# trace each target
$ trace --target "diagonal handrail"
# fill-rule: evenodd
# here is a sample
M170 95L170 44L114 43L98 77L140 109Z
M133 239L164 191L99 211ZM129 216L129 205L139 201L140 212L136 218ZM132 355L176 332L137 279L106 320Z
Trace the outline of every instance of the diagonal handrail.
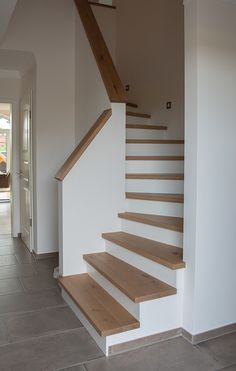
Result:
M128 100L122 83L115 66L102 34L99 27L88 0L74 0L75 4L77 8L93 53L95 58L103 80L107 93L111 102L124 103Z

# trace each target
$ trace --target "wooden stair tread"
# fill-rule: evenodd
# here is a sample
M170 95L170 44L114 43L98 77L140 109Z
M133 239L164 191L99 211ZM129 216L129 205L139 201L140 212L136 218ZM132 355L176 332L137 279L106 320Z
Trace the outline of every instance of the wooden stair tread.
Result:
M176 294L176 288L170 286L163 282L128 264L119 259L116 258L109 254L104 252L105 253L100 253L84 255L84 259L109 281L126 295L134 302L137 303Z
M167 126L163 125L155 125L139 124L126 124L126 128L129 129L136 129L153 130L166 130L168 129Z
M109 241L135 253L145 257L153 261L161 264L169 268L173 269L177 269L184 268L185 264L182 259L182 249L174 246L172 246L144 238L134 235L123 232L115 232L113 233L106 233L102 235L104 239Z
M170 202L177 203L183 203L184 201L184 195L182 194L177 194L157 193L143 193L131 192L127 192L126 194L126 198L129 199L147 200L150 201Z
M83 313L99 334L101 336L107 336L138 328L140 327L139 321L136 319L111 296L87 274L78 275L67 277L59 277L59 283Z
M183 233L183 218L177 217L163 216L159 215L147 214L138 213L127 212L123 213L119 213L118 215L120 218L144 224L171 230Z
M126 174L126 179L134 179L159 180L184 180L184 174L168 173L128 173L130 174Z
M184 161L184 156L126 156L126 160L129 161Z
M130 111L126 111L126 115L129 116L134 117L145 118L149 118L147 119L151 118L151 115L150 114L142 113L134 112Z
M134 108L138 108L138 105L134 103L130 102L128 102L127 101L126 106Z
M153 139L127 139L126 142L128 144L184 144L184 140L173 140Z

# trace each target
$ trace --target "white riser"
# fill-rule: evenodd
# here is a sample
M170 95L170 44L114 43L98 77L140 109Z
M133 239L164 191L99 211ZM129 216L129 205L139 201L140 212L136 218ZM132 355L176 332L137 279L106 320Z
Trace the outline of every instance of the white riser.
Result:
M151 121L149 118L145 118L130 116L126 116L126 123L129 124L133 123L136 124L150 124L150 120ZM130 109L129 111L131 111Z
M107 339L107 344L108 346L125 342L136 339L142 338L156 334L164 333L166 331L172 330L181 327L181 305L180 294L171 296L155 300L145 302L140 304L140 313L141 321L140 319L141 328L139 329L112 336Z
M126 191L129 192L133 192L154 193L183 193L184 191L184 181L178 180L156 180L144 179L146 180L138 179L127 179L126 182Z
M177 156L182 156L184 153L184 145L182 144L127 144L126 147L126 154L129 155L136 156L134 155L140 156L144 155L155 156L163 156L167 155L172 156L170 155Z
M122 231L128 233L139 236L145 238L161 242L162 243L168 244L182 248L183 246L183 233L166 229L148 225L139 223L132 221L122 219Z
M140 213L154 214L161 215L170 216L183 217L183 204L172 203L162 202L152 201L127 199L126 202L126 211Z
M177 283L176 276L176 271L168 268L162 265L148 259L119 246L116 245L106 240L106 251L115 257L124 261L130 265L132 261L132 266L133 266L160 280L176 288Z
M165 139L166 135L166 130L157 130L139 129L126 129L126 138L129 139Z
M95 269L90 265L87 262L87 271L90 276L106 291L128 311L137 319L139 320L140 316L140 305L136 303L129 299L129 297L127 296L117 288L108 280Z
M183 173L184 171L184 161L126 161L126 173Z

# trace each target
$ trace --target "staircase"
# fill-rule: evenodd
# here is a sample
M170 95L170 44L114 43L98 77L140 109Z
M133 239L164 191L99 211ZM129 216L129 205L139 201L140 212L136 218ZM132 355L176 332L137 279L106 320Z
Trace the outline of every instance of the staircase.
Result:
M183 269L185 264L182 258L183 234L183 189L184 185L183 164L183 140L166 140L167 126L150 123L151 115L137 112L137 104L128 103L127 114L126 165L126 210L117 215L121 223L121 231L113 232L106 231L101 237L105 243L106 251L97 253L94 245L94 253L84 255L84 260L87 265L87 273L66 277L59 278L63 296L106 355L142 344L140 339L144 339L143 344L176 335L181 326Z

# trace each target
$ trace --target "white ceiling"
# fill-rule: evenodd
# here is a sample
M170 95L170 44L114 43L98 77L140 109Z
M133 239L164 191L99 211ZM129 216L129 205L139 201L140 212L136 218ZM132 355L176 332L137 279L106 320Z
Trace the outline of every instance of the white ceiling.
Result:
M12 15L14 11L17 1L18 0L0 0L0 44L2 40L6 31Z
M7 78L9 74L14 74L16 78L18 73L19 77L23 75L27 71L28 71L31 66L35 63L35 59L32 53L28 52L18 51L14 50L10 50L0 49L0 76L5 74ZM0 0L1 3L2 0Z

